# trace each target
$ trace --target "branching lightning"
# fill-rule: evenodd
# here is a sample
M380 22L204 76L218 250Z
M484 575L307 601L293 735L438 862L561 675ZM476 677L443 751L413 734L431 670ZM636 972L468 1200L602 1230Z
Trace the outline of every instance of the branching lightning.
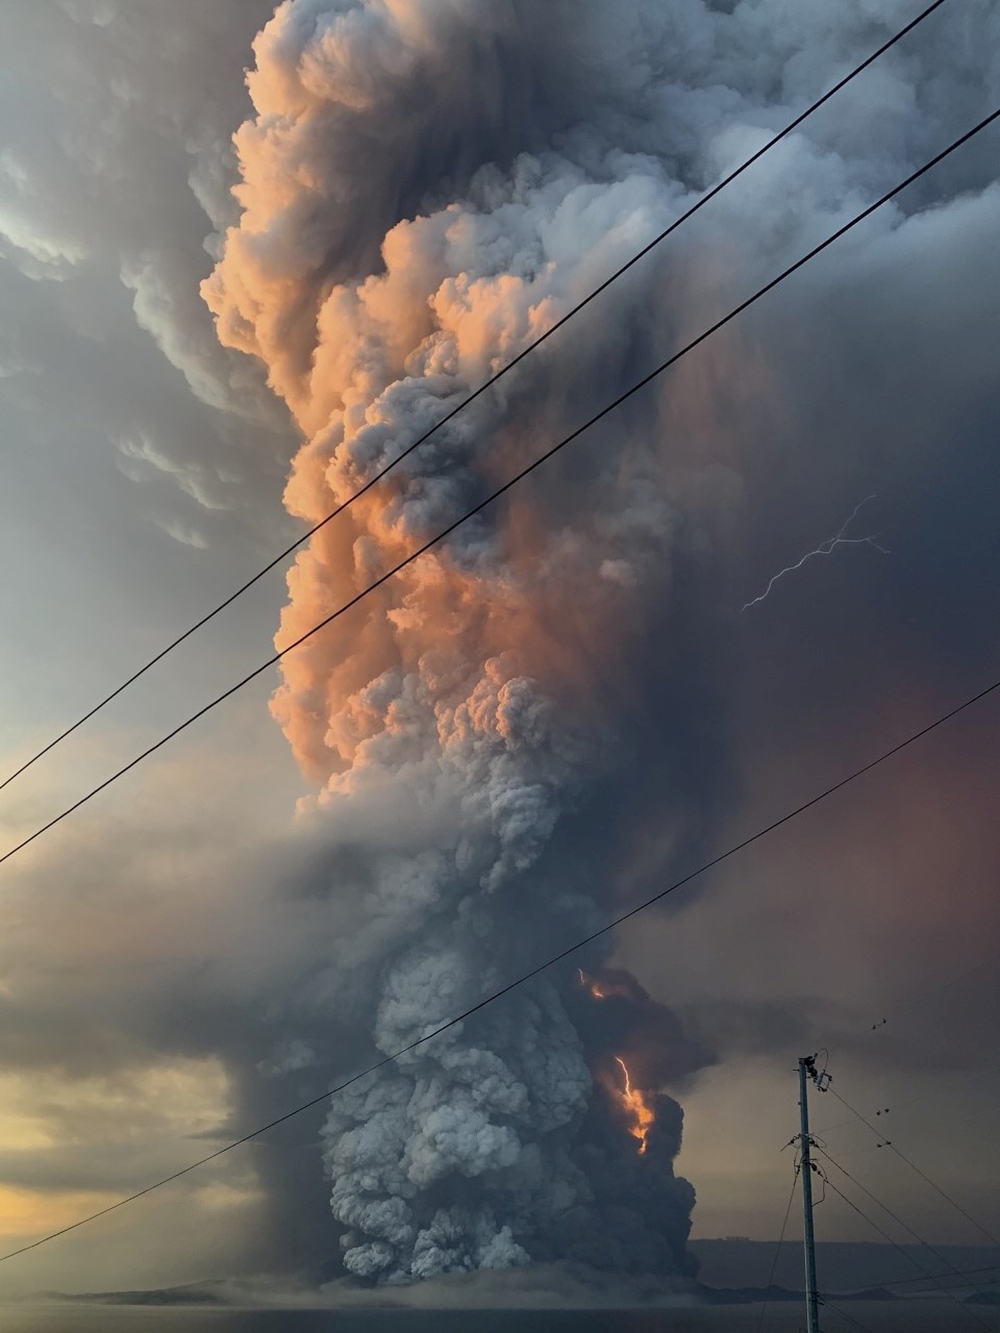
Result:
M810 559L820 556L830 556L838 546L868 545L884 554L889 554L889 550L880 543L875 535L852 537L847 535L849 529L861 510L876 498L874 494L866 497L860 501L835 535L801 557L795 564L781 569L772 577L763 593L743 605L740 615L767 598L778 581L785 576L803 567Z
M632 1087L630 1072L621 1056L614 1056L616 1061L620 1067L624 1077L624 1091L619 1094L632 1122L629 1131L639 1144L638 1152L640 1156L645 1155L648 1147L648 1136L655 1119L655 1114L641 1090Z

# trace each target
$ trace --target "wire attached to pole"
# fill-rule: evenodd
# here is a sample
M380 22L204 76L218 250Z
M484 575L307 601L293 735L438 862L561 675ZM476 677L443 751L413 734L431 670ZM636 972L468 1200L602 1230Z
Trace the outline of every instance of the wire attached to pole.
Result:
M900 1245L879 1225L831 1181L827 1178L828 1185L846 1204L864 1220L894 1248L923 1273L926 1279L932 1282L955 1304L981 1327L995 1333L994 1329L959 1299L955 1292L945 1286L938 1277L924 1268L916 1258ZM869 1196L890 1215L895 1217L874 1195ZM905 1224L901 1223L907 1231L911 1230ZM871 1193L859 1185L865 1193Z
M836 1092L833 1092L838 1101L875 1135L877 1139L943 1198L962 1216L993 1244L1000 1247L1000 1239L980 1222L966 1211L960 1204L889 1140L884 1138L876 1127L869 1122L865 1117Z
M847 786L999 689L999 679L808 800L732 846L657 893L523 974L441 1025L322 1094L298 1106L197 1161L92 1214L0 1257L0 1263L27 1252L111 1213L183 1177L335 1095L452 1028L667 897ZM546 461L795 272L1000 117L998 108L786 269L573 432L361 593L172 731L90 793L1 857L0 863L9 859L205 714L346 611L502 495Z
M769 1295L773 1284L781 1249L788 1223L800 1172L800 1166L797 1160L794 1165L792 1185L780 1230L779 1237L775 1247L769 1274L764 1290L764 1297L757 1327L757 1333L762 1333L763 1326L769 1303Z

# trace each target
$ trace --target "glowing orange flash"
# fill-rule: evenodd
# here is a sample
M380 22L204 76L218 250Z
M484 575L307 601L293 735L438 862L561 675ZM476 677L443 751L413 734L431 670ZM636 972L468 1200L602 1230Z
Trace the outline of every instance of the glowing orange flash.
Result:
M624 1091L621 1095L624 1104L630 1113L633 1121L629 1131L639 1142L639 1155L645 1154L648 1144L648 1134L655 1120L655 1114L645 1100L641 1091L632 1088L629 1071L623 1060L617 1056L615 1058L623 1073L625 1082Z
M597 981L589 977L582 969L578 969L578 973L580 980L580 984L585 987L593 998L602 999L607 998L608 992L603 989Z

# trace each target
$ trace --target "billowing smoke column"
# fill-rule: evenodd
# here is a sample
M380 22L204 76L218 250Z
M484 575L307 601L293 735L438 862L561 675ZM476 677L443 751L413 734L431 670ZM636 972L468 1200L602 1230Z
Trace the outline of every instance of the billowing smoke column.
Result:
M653 147L657 139L656 49L669 50L669 6L486 0L287 0L258 39L250 87L258 116L238 133L243 215L205 292L224 342L261 359L305 436L286 491L290 511L314 524L552 322L677 211L683 192ZM628 694L628 663L648 608L668 600L676 518L660 476L655 399L505 505L474 520L288 659L273 708L305 773L321 787L311 813L343 852L336 893L356 907L351 938L330 940L337 1014L367 1027L379 1052L395 1052L607 916L607 868L557 855L560 831L617 767L613 726ZM325 1159L348 1272L384 1281L566 1257L617 1268L682 1274L694 1190L674 1173L682 1112L659 1088L706 1059L627 976L611 975L606 999L570 967L531 984L335 1100L325 1130ZM539 356L475 410L464 413L311 542L292 570L279 644L303 632L434 533L629 378L651 344L646 313L659 296L647 273L609 325L590 323L570 355Z

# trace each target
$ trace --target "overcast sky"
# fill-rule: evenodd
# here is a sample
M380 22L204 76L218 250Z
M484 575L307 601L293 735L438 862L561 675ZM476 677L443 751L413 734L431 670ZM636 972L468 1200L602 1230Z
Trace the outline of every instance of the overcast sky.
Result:
M532 763L504 776L530 833L490 824L501 851L480 868L471 812L468 857L496 902L518 909L517 883L559 885L571 905L532 924L539 950L650 895L993 681L998 652L997 135L993 127L616 417L450 557L465 601L415 583L276 675L264 677L0 870L0 1235L5 1251L119 1198L322 1088L379 1049L384 1012L364 989L390 973L381 930L411 931L415 899L336 897L363 854L372 874L439 852L419 821L452 798L406 746L453 684L434 654L436 623L496 686L498 728L561 709ZM628 3L613 34L598 0L581 7L428 0L291 0L253 49L274 8L264 0L8 0L0 13L0 540L2 591L0 758L9 772L324 513L385 444L379 430L422 428L458 385L475 384L775 130L917 11L902 0L854 0L836 13L773 1ZM674 1014L687 1042L664 1085L686 1116L677 1170L695 1185L694 1235L775 1235L788 1192L797 1056L827 1047L836 1091L869 1118L888 1106L893 1141L989 1228L1000 1228L998 990L997 711L992 698L623 928L611 957ZM1000 17L988 0L952 0L665 246L648 268L571 327L475 426L499 431L479 472L458 459L473 437L448 436L400 500L372 507L300 563L289 595L279 570L0 797L0 831L11 846L258 663L374 561L435 524L485 476L498 480L1000 104ZM295 1264L273 1238L292 1211L310 1262L337 1251L315 1115L135 1206L5 1267L12 1288L141 1286ZM827 1094L813 1116L832 1153L933 1242L983 1241ZM875 1239L849 1210L829 1199L816 1223L825 1239ZM383 701L394 652L424 693ZM840 533L850 539L778 579L770 579Z

